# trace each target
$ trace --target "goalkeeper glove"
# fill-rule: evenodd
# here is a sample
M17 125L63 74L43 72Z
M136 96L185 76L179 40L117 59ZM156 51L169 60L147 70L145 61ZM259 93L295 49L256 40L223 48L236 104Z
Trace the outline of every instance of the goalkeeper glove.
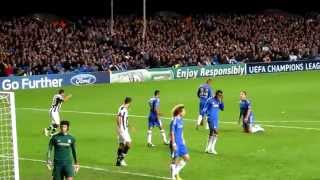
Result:
M77 174L80 168L80 165L79 164L75 164L74 166L74 170L75 174Z
M46 165L49 171L50 170L51 172L52 168L52 161L51 160L47 160L47 164Z

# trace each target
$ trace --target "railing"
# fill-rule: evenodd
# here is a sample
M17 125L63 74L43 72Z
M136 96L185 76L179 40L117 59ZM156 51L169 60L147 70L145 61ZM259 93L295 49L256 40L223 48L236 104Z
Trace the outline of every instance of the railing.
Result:
M167 68L145 69L136 70L121 72L113 72L110 78L110 83L125 82L140 82L154 80L163 80L182 79L186 79L204 77L210 77L230 75L242 75L264 73L287 72L301 71L320 70L320 61L312 60L304 61L289 62L289 61L270 63L264 63L232 64L227 64L207 66L195 66L172 68Z
M186 79L192 79L202 77L210 77L232 75L243 75L263 73L293 72L298 71L303 71L320 70L320 60L306 60L308 61L284 62L265 63L233 64L227 64L207 66L195 66L172 68L139 69L121 72L100 72L80 73L52 74L46 75L24 76L0 77L0 90L36 89L34 88L57 88L71 85L76 86L80 86L101 83L116 83L139 82L161 80Z
M22 76L0 77L1 90L12 90L25 89L48 88L57 88L70 85L79 86L94 84L101 83L110 83L110 77L108 72L91 72L89 73L76 73L54 74L44 75Z

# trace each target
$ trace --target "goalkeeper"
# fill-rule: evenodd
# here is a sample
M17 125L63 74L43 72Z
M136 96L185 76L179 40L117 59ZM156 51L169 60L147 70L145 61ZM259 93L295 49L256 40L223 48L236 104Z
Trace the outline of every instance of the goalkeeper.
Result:
M54 151L53 172L52 171L53 180L63 180L64 178L67 180L72 180L75 172L76 173L77 173L79 169L79 165L77 159L75 143L75 138L69 134L68 135L69 127L70 126L68 121L61 121L60 126L60 133L57 134L53 136L50 140L49 144L49 148L47 156L47 165L50 170L51 170L52 161L51 160L51 156L52 150L54 147ZM75 165L73 167L72 158L73 160ZM71 158L71 154L72 152L72 156Z

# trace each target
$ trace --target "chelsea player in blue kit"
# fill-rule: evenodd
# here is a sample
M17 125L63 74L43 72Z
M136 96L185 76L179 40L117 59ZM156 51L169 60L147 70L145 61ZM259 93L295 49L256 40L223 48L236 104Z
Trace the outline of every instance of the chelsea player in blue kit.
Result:
M155 146L152 142L152 130L154 127L158 127L162 136L164 144L168 145L169 144L166 137L165 131L162 124L160 119L159 118L160 114L159 110L160 102L160 91L158 90L157 89L154 93L154 97L150 98L149 102L148 103L150 108L150 112L148 118L148 125L147 140L147 144L149 147L153 147Z
M206 129L209 129L208 125L209 124L205 122L206 116L203 110L204 108L204 106L208 98L212 97L213 91L210 86L212 82L212 79L208 79L205 84L203 84L198 88L197 95L200 101L199 106L199 115L197 120L196 129L198 129L201 124L201 123L206 125Z
M251 105L251 103L247 98L247 92L245 91L241 91L240 94L240 113L238 122L239 122L240 125L240 121L242 118L242 125L244 132L249 133L263 132L264 130L263 128L258 125L254 125L254 117Z
M188 149L187 149L183 135L183 131L184 125L183 117L185 116L185 112L184 105L179 104L175 106L172 111L173 111L173 118L170 124L170 145L171 155L172 161L170 167L171 171L172 179L181 180L179 174L182 169L186 164L187 161L189 161L190 157L188 153Z
M208 98L205 105L203 110L204 112L202 113L206 113L208 117L209 131L209 136L208 141L205 152L208 153L213 154L217 154L216 150L215 149L215 145L217 141L218 137L218 130L219 116L219 112L224 110L223 96L223 92L221 90L217 90L215 96L213 97Z

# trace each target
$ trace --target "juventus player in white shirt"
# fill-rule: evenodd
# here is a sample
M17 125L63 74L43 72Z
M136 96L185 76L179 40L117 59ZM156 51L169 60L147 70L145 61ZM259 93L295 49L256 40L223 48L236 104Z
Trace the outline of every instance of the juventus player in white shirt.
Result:
M129 127L128 120L128 109L132 100L130 97L126 97L124 101L124 104L120 106L118 111L117 118L117 129L119 145L118 149L117 154L116 166L127 166L126 162L124 160L125 156L126 156L131 146L131 139L128 128Z
M51 119L51 123L49 127L44 129L45 136L52 136L56 133L58 126L59 128L60 122L60 117L59 113L62 103L65 102L73 96L71 95L65 96L64 94L64 90L62 89L60 89L57 94L53 96L52 104L49 110L49 114Z

